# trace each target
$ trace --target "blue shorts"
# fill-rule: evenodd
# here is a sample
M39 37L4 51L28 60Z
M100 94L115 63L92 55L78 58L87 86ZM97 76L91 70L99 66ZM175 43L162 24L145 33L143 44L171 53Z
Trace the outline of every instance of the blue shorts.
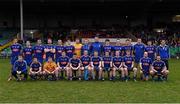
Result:
M110 71L110 67L105 67L104 66L103 71Z
M99 67L95 66L94 65L94 69L97 71L99 71Z
M149 76L149 70L145 70L144 69L143 74L145 77Z

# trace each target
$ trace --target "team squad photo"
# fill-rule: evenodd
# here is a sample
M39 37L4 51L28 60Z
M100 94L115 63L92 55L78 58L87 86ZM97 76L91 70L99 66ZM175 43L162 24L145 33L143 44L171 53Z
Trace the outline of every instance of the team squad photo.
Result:
M89 43L88 39L85 39L82 44L80 38L76 38L73 45L70 39L62 43L62 40L58 40L54 45L52 39L48 39L46 44L42 44L42 40L38 39L36 44L32 46L30 41L26 41L25 45L23 46L19 44L17 39L14 39L13 43L10 47L12 52L11 57L11 63L12 67L8 81L14 79L18 81L27 81L29 76L31 80L47 80L51 81L64 80L87 80L102 80L100 81L108 80L113 81L118 80L127 82L132 79L135 83L138 78L143 81L147 81L150 79L153 81L167 81L169 70L168 60L170 57L169 48L166 44L166 40L164 39L161 40L159 45L153 45L152 41L148 40L147 44L143 44L141 38L138 38L136 44L132 44L130 39L126 39L125 43L121 43L119 39L116 40L116 45L111 45L110 39L106 39L103 43L99 42L99 36L94 36L94 42Z

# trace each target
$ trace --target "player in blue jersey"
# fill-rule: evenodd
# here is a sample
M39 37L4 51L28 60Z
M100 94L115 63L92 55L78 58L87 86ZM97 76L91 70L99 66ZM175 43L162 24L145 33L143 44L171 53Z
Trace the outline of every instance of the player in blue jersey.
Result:
M23 48L23 53L24 59L27 63L28 66L30 66L32 62L33 54L33 49L31 45L30 41L28 41L26 42L26 46L27 47Z
M155 60L156 52L156 48L153 44L152 46L152 41L149 40L147 43L147 46L145 47L145 51L148 52L148 57L151 58L152 62L153 61Z
M126 51L129 50L130 50L130 55L134 54L133 53L133 49L134 49L132 44L131 43L130 39L127 39L125 43L125 47L124 45L123 50L124 55L126 55Z
M170 50L168 45L166 45L166 41L165 40L161 40L161 42L160 46L157 47L157 54L160 55L162 61L164 61L166 65L168 71L169 68L168 61L168 60L170 57Z
M9 82L12 78L12 73L11 75L15 61L19 58L18 57L21 53L22 49L22 45L19 44L17 39L14 39L13 42L14 43L10 46L11 50L11 70L8 80Z
M43 47L42 42L39 38L37 41L37 44L33 47L34 53L34 58L35 56L38 60L38 63L39 61L42 65L43 64L43 60L44 50L44 45Z
M91 60L91 58L88 54L88 50L85 50L83 54L83 56L81 56L80 60L81 58L82 67L81 65L81 70L79 70L79 74L82 78L82 73L84 70L84 80L88 80L89 78L90 73L93 73L91 72L92 70L90 66Z
M102 50L103 46L101 42L99 42L99 37L97 36L95 36L95 43L94 41L91 45L91 54L93 55L95 51L98 52L98 56L101 56L102 52Z
M123 67L122 67L124 63L123 62L123 58L120 56L120 52L119 51L115 51L115 55L112 60L113 62L113 69L114 73L113 71L112 76L116 76L116 75L115 71L118 71L121 78L119 79L124 80L124 72Z
M55 48L56 52L56 64L58 61L59 57L63 56L62 55L62 52L66 50L65 49L63 45L62 40L58 40L58 44Z
M123 57L124 64L123 68L124 66L125 76L126 83L130 77L131 76L129 76L131 71L133 71L133 79L136 83L137 72L137 68L135 67L134 66L134 59L132 55L131 56L131 51L129 50L126 51L126 56Z
M101 80L101 76L102 72L101 62L102 60L100 56L98 56L98 51L94 51L94 53L91 59L91 64L92 70L93 74L92 72L93 79L96 79Z
M49 44L45 45L44 51L46 56L46 61L48 61L48 57L51 57L53 60L54 62L55 56L55 47L52 43L52 39L48 39L48 42L47 43Z
M73 58L71 58L69 62L70 64L70 79L71 81L73 76L73 78L77 78L77 76L76 71L77 73L80 69L81 63L80 59L78 59L76 54L74 52ZM79 80L81 80L81 76L79 74Z
M112 46L110 44L110 40L108 39L105 40L105 46L104 44L102 51L104 56L105 54L105 52L109 52L110 56L112 51Z
M66 43L65 50L66 51L66 55L70 58L72 58L75 50L75 48L72 44L71 46L71 41L69 39Z
M113 47L114 57L116 53L116 51L119 51L121 53L118 55L122 56L123 54L123 45L122 47L119 39L117 39L115 47L114 45Z
M13 69L12 74L16 79L17 81L26 80L27 78L27 64L25 60L23 60L23 56L19 55L18 58L18 60L16 60L13 66ZM23 79L22 77L23 74Z
M141 68L140 73L141 77L143 80L148 81L149 79L149 72L150 72L152 65L151 67L152 63L152 62L151 58L148 57L148 53L146 52L144 52L144 57L140 59L140 70Z
M138 67L136 68L140 67L138 66L141 58L143 57L144 52L145 48L144 44L143 44L141 39L139 38L138 37L137 42L134 46L134 50L135 60L135 67Z
M109 73L108 74L109 80L114 80L115 78L116 77L111 74L115 72L114 71L112 68L112 57L110 56L108 51L106 51L105 54L102 59L102 70L103 68L102 75L102 79L104 82L105 72Z
M62 54L63 55L58 58L57 66L58 64L58 69L61 75L61 77L59 78L64 79L64 74L65 72L69 80L70 77L69 66L69 57L67 57L65 51L63 51Z
M40 78L42 74L42 66L40 62L37 61L39 60L35 57L34 56L33 61L30 66L30 70L29 75L30 76L32 80L37 80L39 76L39 78Z
M90 48L91 48L89 44L88 45L88 40L86 39L85 38L83 46L81 48L81 53L83 56L84 52L84 51L88 51L88 55L91 55L91 51Z
M157 55L156 59L152 64L152 70L150 72L151 76L152 74L152 78L154 81L154 76L157 75L158 76L158 80L167 80L167 76L169 72L167 69L167 68L164 61L161 60L161 56L159 55Z

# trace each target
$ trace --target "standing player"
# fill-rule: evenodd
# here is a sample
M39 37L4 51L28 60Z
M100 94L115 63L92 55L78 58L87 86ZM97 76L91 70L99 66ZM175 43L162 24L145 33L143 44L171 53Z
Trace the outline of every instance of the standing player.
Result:
M123 64L123 60L121 56L120 57L120 53L121 52L117 51L116 50L115 55L113 58L113 70L118 71L121 76L120 75L120 79L124 80L124 72L123 67L122 67L124 63ZM113 76L115 76L115 72L114 71Z
M74 79L75 78L78 77L76 76L76 72L80 70L80 67L81 63L80 59L78 59L76 54L74 52L73 58L70 59L70 80L72 80L72 75ZM79 76L79 80L81 80L80 74Z
M80 43L80 39L78 38L76 38L74 46L75 50L74 52L77 56L79 59L81 56L81 50L82 44Z
M102 61L101 57L98 56L98 51L94 51L94 54L91 60L92 72L93 79L95 79L95 78L99 80L101 80L102 69L101 66L101 59ZM95 71L96 74L94 74ZM95 76L94 77L94 75L95 75Z
M146 81L150 80L149 79L149 73L151 69L152 62L151 58L148 57L148 53L146 52L144 52L144 57L140 59L140 67L141 71L140 69L141 78Z
M75 50L75 48L72 44L71 46L71 41L69 40L68 39L67 44L65 47L66 55L70 58L72 58Z
M51 57L54 62L55 57L54 59L55 55L55 46L53 46L52 41L52 39L48 39L48 42L46 43L48 43L45 47L44 51L46 56L46 61L48 61L48 57Z
M137 40L137 42L134 46L135 60L135 67L139 68L138 67L139 63L141 58L142 58L144 53L145 47L142 43L142 41L139 37Z
M102 46L103 48L102 43L99 42L99 37L97 36L95 36L95 43L94 41L91 45L91 49L92 55L93 55L95 51L98 52L98 56L101 56L102 52Z
M89 55L88 56L88 52L89 51L85 50L83 56L81 56L81 59L80 57L82 64L81 70L79 70L79 74L82 78L82 73L84 70L84 80L88 80L89 71L90 73L92 71L90 65L91 59Z
M116 51L119 51L121 53L119 54L120 56L124 54L122 53L123 51L123 45L122 47L119 39L117 39L115 47L114 45L113 47L114 57L116 53Z
M17 60L19 55L21 54L22 46L19 44L17 39L14 39L13 42L14 43L10 46L11 50L11 54L12 52L11 57L11 70L10 75L8 79L9 82L12 78L12 73L11 75L15 61Z
M110 56L108 50L107 52L106 50L105 55L102 59L102 66L103 70L102 75L102 80L104 80L104 75L106 71L108 74L109 80L114 80L115 76L112 75L112 73L115 73L115 70L112 69L112 57Z
M66 50L65 49L63 45L62 40L58 40L58 44L55 49L56 51L56 64L58 61L59 57L63 56L62 55L62 52Z
M42 42L39 38L37 41L37 43L34 47L33 50L34 48L34 57L35 57L39 60L37 61L41 63L42 65L43 63L43 58L44 50L44 46L42 46Z
M68 75L68 80L70 75L69 74L69 57L67 57L65 51L62 52L62 53L62 57L61 55L58 59L57 65L58 65L59 72L61 73L61 77L59 78L63 79L64 77L63 78L63 73L66 72L67 77Z
M151 58L152 62L153 61L155 60L156 52L156 48L153 44L152 46L152 41L149 40L147 43L147 47L146 45L145 50L148 54L148 57Z
M42 73L42 67L40 61L39 63L36 57L35 58L34 56L33 61L30 66L30 70L29 74L32 80L36 80L38 78L36 77L41 77Z
M108 39L105 40L105 45L103 47L102 52L103 50L103 54L104 56L106 52L109 52L110 56L112 51L112 46L110 44L110 40Z
M88 55L92 54L91 53L90 46L88 43L88 40L86 39L85 38L83 46L81 48L81 54L84 54L84 51L88 51Z
M30 41L28 41L26 42L26 46L23 50L23 53L24 59L27 63L28 66L30 66L32 62L33 53L33 49L31 45Z
M123 65L125 73L125 75L126 83L130 77L131 76L129 76L131 71L133 71L133 75L134 73L133 78L136 83L137 72L137 68L134 67L134 59L132 55L131 56L131 51L129 50L126 51L126 57L125 55L123 59L124 63L124 67Z
M58 73L59 75L58 70L56 63L53 61L52 57L48 57L48 61L44 63L43 70L44 68L43 73L44 74L46 79L49 80L58 80ZM48 78L51 76L53 78Z
M24 58L20 55L19 54L18 59L19 60L15 61L13 68L12 74L16 79L17 81L26 80L27 78L27 64L25 60L22 59ZM24 77L22 80L21 76L23 73Z
M160 55L162 61L164 61L166 65L168 71L169 68L168 61L168 60L170 57L170 53L169 46L166 45L166 41L165 40L161 40L161 42L160 46L157 47L157 54Z
M123 48L124 52L123 50L124 54L125 55L126 55L126 51L129 50L130 51L130 55L134 54L133 53L133 45L131 43L130 39L127 39L124 47Z
M160 55L159 56L158 54L156 59L152 64L152 70L150 72L151 76L152 74L152 78L154 81L154 76L157 75L158 76L158 80L167 80L167 76L169 72L167 69L165 64L163 60L162 62Z

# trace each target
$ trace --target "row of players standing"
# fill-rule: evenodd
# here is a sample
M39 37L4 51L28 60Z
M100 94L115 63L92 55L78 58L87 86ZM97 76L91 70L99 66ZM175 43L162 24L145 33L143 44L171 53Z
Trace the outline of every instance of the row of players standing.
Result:
M76 41L74 45L71 45L71 41L68 40L66 45L63 45L63 42L60 40L58 40L58 45L56 46L52 44L52 40L50 39L48 39L47 45L42 45L41 40L39 40L37 41L37 45L33 46L32 47L29 41L26 42L26 47L23 48L20 44L17 43L17 39L14 40L14 44L11 47L12 52L11 59L11 64L14 65L14 63L17 59L19 54L23 53L24 58L26 61L28 65L30 65L32 61L32 58L35 57L37 58L39 62L43 64L44 58L46 62L48 59L48 57L53 57L51 58L57 62L58 62L62 55L62 51L63 53L65 51L67 56L70 58L72 58L74 53L76 53L77 57L80 58L82 53L87 50L89 55L93 55L95 51L99 53L98 54L99 56L103 56L106 52L109 52L111 56L114 56L115 52L119 50L120 54L122 57L126 55L126 50L130 50L130 54L134 56L132 59L135 59L136 67L138 66L141 58L142 58L145 51L148 53L148 57L153 61L155 60L155 57L157 54L161 56L161 58L166 64L167 69L168 69L169 49L167 45L165 44L165 40L162 40L160 45L158 46L153 46L151 41L148 41L147 46L146 46L142 43L140 38L138 39L136 44L133 46L131 43L130 39L127 39L126 41L126 45L124 46L123 47L118 39L117 40L116 45L111 47L109 39L105 40L105 45L103 45L100 41L99 43L99 39L96 35L95 39L95 43L94 41L92 44L89 44L88 40L85 40L83 46L80 42L80 39L76 39Z

